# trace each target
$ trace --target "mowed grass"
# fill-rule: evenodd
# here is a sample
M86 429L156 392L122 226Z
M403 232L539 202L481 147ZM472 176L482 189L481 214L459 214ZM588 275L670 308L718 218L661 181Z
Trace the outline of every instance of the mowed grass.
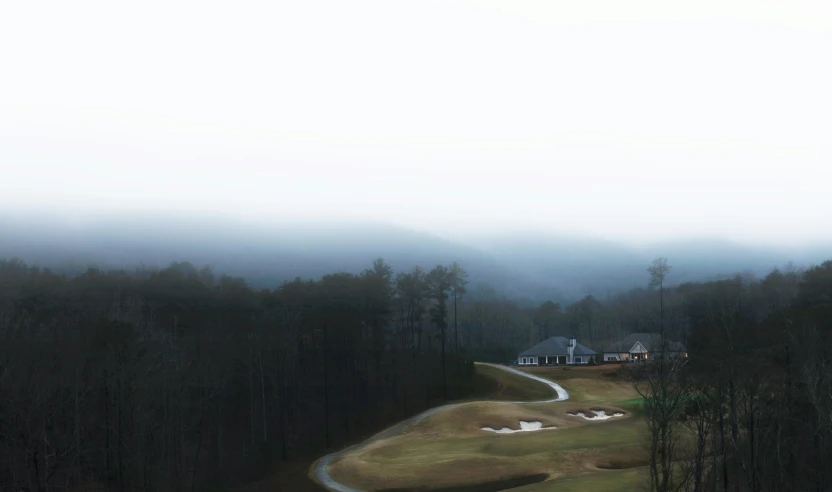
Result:
M511 489L511 492L596 492L619 491L633 492L643 490L646 483L647 467L640 467L621 470L611 470L574 477L555 479L539 483Z
M641 397L630 382L618 379L615 376L619 365L600 365L596 366L572 367L536 367L522 368L523 371L558 383L571 395L565 406L570 412L579 411L586 411L590 408L601 408L622 411L631 416L637 416L641 414Z
M376 442L346 455L330 466L330 473L338 481L362 490L424 487L435 489L483 484L482 490L490 490L486 484L513 477L545 474L549 481L523 486L516 490L571 490L571 488L546 488L562 482L567 487L589 487L580 490L607 490L606 481L617 474L621 480L639 476L635 467L643 466L645 426L642 418L633 418L633 412L638 409L639 396L630 383L611 378L610 373L616 367L534 368L526 371L559 383L569 391L570 399L564 402L517 404L508 401L539 400L552 398L552 391L545 385L490 366L477 364L478 376L494 379L489 394L507 401L483 401L466 403L437 413L412 426L399 435ZM518 428L519 420L540 421L546 426L554 425L558 429L512 434L495 434L482 431L482 426ZM603 421L589 421L566 414L575 409L600 408L627 412L626 416ZM633 490L633 487L618 487L619 490Z
M474 379L474 394L485 400L514 401L534 401L550 399L557 397L552 389L541 383L495 367L483 364L477 364Z

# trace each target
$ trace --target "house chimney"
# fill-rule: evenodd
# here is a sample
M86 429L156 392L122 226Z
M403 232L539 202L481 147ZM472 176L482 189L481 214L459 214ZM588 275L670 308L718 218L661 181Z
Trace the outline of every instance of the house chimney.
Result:
M574 361L574 350L576 346L577 342L575 337L571 337L569 338L567 350L568 348L568 356L567 363L571 365Z

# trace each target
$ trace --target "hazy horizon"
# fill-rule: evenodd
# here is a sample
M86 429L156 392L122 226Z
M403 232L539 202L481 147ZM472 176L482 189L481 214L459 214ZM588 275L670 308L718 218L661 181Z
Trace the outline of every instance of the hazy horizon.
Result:
M0 486L4 490L209 491L606 490L827 490L832 479L832 195L829 178L832 161L832 0L141 0L8 0L0 4Z
M546 241L563 239L611 244L635 250L667 244L694 244L705 243L783 251L832 246L832 238L815 238L786 241L764 241L748 238L737 238L717 233L691 233L665 237L618 237L600 232L563 229L548 229L520 223L497 227L479 229L428 227L422 227L390 220L367 218L315 217L256 217L226 213L196 212L185 212L177 210L119 210L47 209L35 207L19 207L0 210L0 223L15 224L36 230L41 226L59 227L65 230L77 230L100 229L103 225L115 223L128 227L132 224L147 225L157 223L166 226L174 224L202 227L217 226L278 236L284 231L305 231L311 234L358 227L379 228L386 230L396 230L428 235L444 241L467 245L481 246L489 241L503 239L522 241L530 239Z
M789 247L832 241L832 198L821 175L831 159L832 68L822 61L832 40L830 3L806 0L785 3L724 0L671 5L654 0L573 2L448 0L403 3L363 0L355 2L239 2L232 8L201 2L144 2L140 9L97 1L49 4L16 2L6 7L0 23L0 43L6 76L0 79L0 206L14 214L174 214L222 217L243 221L360 220L393 224L457 239L496 232L583 235L629 244L708 237L749 244Z
M53 214L39 218L30 215L0 215L0 259L18 257L30 264L75 276L90 267L104 269L163 268L175 262L188 262L199 267L211 266L216 273L245 278L255 288L274 288L292 278L318 279L333 272L360 273L381 257L397 272L407 272L417 265L427 270L438 264L460 263L469 273L473 291L482 286L508 298L534 303L549 300L569 304L589 294L603 297L646 286L646 267L658 256L668 257L673 269L667 285L729 278L741 273L763 278L774 269L806 268L829 259L830 243L793 247L735 243L706 237L635 245L578 235L549 235L529 230L518 232L498 230L465 239L450 239L438 234L373 221L294 221L269 224L220 218L212 215L188 216L144 214L140 216L116 214L67 220Z

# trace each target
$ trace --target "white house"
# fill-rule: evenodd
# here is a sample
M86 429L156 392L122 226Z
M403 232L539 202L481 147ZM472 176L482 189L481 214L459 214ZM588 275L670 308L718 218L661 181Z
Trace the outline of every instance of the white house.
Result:
M603 353L603 360L609 362L631 362L648 359L655 356L655 352L659 350L660 344L660 335L653 333L634 333L615 343L606 348ZM668 342L667 350L673 357L682 356L687 356L684 345L677 342Z
M597 355L596 352L577 342L576 338L569 338L558 336L553 336L522 352L518 356L518 363L521 365L538 365L536 366L571 364L585 364L589 362L591 358Z

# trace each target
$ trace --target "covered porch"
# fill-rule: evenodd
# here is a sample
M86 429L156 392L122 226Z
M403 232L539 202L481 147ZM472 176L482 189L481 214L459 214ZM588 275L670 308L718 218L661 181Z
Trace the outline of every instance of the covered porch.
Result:
M648 352L628 352L614 353L604 352L604 361L609 362L633 362L640 361L648 359Z
M546 366L563 365L567 364L567 355L551 355L549 356L522 357L519 361L520 365L529 365Z

